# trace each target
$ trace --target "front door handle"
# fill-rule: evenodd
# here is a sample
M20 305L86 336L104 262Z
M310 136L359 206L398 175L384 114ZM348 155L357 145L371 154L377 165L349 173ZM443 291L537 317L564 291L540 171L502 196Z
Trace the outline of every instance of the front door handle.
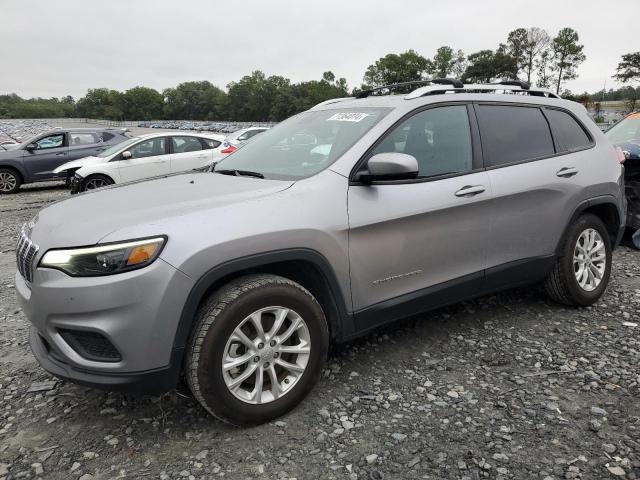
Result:
M579 173L579 169L572 167L563 167L555 174L559 177L570 177L575 175Z
M463 197L476 195L485 191L485 187L481 185L478 185L474 186L466 186L455 192L456 197Z

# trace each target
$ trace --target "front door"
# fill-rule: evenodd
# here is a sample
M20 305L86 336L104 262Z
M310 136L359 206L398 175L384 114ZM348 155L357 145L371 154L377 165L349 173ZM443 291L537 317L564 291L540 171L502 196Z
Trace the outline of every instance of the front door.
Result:
M56 177L52 170L68 161L68 148L64 132L59 133L51 134L39 139L31 144L35 148L32 150L26 150L23 159L25 167L33 181L47 180Z
M419 178L409 181L379 182L369 185L353 185L349 187L348 206L350 227L349 246L353 307L356 313L356 328L365 329L403 315L401 306L433 294L432 300L445 302L453 287L459 286L462 292L466 284L481 288L486 262L486 253L489 231L491 189L487 173L482 170L478 151L474 156L474 145L478 142L474 124L470 123L467 104L456 104L426 109L417 113L402 122L382 139L368 157L378 153L399 152L413 155L419 163Z
M126 182L138 180L151 177L165 175L170 173L170 156L168 152L167 143L168 137L154 137L156 138L146 139L134 145L127 151L131 153L131 158L118 160L118 171L121 182Z

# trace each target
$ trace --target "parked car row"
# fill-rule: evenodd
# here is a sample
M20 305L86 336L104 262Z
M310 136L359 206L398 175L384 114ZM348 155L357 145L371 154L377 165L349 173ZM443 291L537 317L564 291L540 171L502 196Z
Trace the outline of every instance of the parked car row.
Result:
M40 120L5 120L0 122L0 150L5 150L10 149L21 143L26 139L54 129L48 122Z
M142 122L138 123L138 127L143 128L171 129L201 131L206 131L220 133L232 133L245 128L268 128L272 126L272 123L264 122L251 124L235 122L206 122L184 121L151 121L149 122Z

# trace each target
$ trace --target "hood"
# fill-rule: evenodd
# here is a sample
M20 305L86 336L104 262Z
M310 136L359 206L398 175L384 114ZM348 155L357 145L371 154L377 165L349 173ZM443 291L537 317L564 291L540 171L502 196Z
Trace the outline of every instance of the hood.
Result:
M60 166L53 170L54 173L59 173L65 171L69 169L77 169L82 167L100 163L104 163L109 159L105 158L92 156L89 156L66 163Z
M24 151L16 148L9 149L5 150L2 148L0 148L0 160L7 160L14 159L22 157Z
M162 234L179 226L169 224L187 216L233 204L253 201L286 189L292 185L292 181L267 180L210 173L188 173L110 187L81 194L43 208L29 224L32 241L39 245L41 253L51 248L58 248L94 245L111 233L138 227L146 232L144 236ZM211 212L208 218L215 218L215 213Z

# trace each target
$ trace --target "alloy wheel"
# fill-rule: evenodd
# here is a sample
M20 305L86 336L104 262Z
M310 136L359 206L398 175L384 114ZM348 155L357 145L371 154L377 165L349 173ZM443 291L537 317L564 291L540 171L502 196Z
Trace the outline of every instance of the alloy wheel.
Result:
M89 179L85 185L85 190L89 190L101 188L108 186L109 184L108 182L101 178L92 178L94 179Z
M230 392L241 401L251 404L265 404L276 400L287 394L304 374L309 359L311 346L309 330L303 318L293 310L283 307L275 306L261 309L246 317L235 329L225 345L222 361L222 372L225 383Z
M15 175L9 172L0 172L0 191L5 192L9 192L13 191L16 187L17 183L17 179Z
M592 228L588 228L581 233L577 240L573 257L573 264L575 277L582 289L589 292L595 290L600 284L606 271L606 249L605 244L599 232Z

